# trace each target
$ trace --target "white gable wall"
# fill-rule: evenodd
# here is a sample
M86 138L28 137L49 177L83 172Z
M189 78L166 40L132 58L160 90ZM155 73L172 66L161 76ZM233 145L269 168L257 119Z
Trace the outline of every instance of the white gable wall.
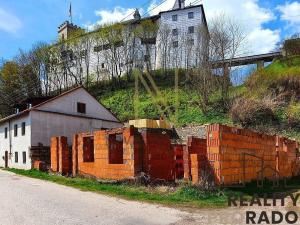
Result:
M37 109L41 110L71 114L84 116L96 118L105 120L109 120L113 121L118 122L118 119L113 116L109 110L108 110L104 107L93 97L84 89L83 88L79 88L54 100L37 107ZM83 114L77 113L77 102L85 103L86 105L86 114Z
M45 146L50 146L51 137L58 136L66 136L68 139L68 144L71 145L73 138L74 134L84 132L89 132L100 129L105 128L117 128L122 126L122 124L117 122L103 121L99 120L80 117L70 116L68 115L51 113L39 111L32 111L32 145L35 146L41 143Z

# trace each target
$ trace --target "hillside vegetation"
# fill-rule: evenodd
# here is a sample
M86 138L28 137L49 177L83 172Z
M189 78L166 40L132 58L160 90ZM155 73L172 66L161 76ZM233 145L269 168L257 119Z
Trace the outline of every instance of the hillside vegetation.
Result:
M180 72L179 93L179 110L178 121L175 115L176 96L174 89L174 71L168 71L165 73L157 70L153 77L163 96L171 113L168 116L169 120L177 126L184 126L190 124L201 124L214 123L233 124L238 126L247 127L272 134L277 133L300 140L300 65L300 57L290 57L275 61L270 65L251 74L243 85L230 88L230 109L225 109L219 105L221 96L218 90L214 91L210 98L211 103L205 113L199 105L199 95L196 90L190 89L188 85L188 77L183 70ZM111 90L108 84L101 87L92 87L91 90L104 105L109 108L124 122L130 119L134 119L134 97L135 91L134 84L134 80L128 81L124 80L123 84L118 88ZM157 119L160 115L156 105L154 104L150 95L140 84L139 97L137 104L139 118L150 118Z

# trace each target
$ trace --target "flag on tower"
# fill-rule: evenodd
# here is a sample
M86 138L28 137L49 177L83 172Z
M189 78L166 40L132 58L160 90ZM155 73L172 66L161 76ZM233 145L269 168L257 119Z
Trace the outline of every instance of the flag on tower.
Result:
M70 2L69 12L69 16L71 20L71 24L72 22L72 6Z

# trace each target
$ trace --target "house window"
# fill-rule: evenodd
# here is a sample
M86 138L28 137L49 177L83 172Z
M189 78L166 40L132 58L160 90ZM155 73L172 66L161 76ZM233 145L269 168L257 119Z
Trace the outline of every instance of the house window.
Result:
M16 123L14 126L14 137L17 137L18 133L18 125Z
M194 26L190 26L189 28L188 26L188 33L190 34L194 33Z
M80 113L85 114L86 112L86 104L84 103L77 102L77 112Z
M173 47L176 48L178 47L178 41L174 41L173 43Z
M195 18L194 17L194 12L189 12L188 14L188 18L191 19Z
M22 136L24 136L26 131L26 123L24 122L22 122Z
M5 139L7 139L8 135L8 129L9 128L5 127Z
M15 163L18 163L18 152L15 152Z
M172 31L172 35L175 36L179 35L178 34L178 29L173 29Z
M178 20L178 16L176 15L172 15L172 21L177 21Z
M22 152L23 158L23 164L26 164L26 152L24 152L26 151Z

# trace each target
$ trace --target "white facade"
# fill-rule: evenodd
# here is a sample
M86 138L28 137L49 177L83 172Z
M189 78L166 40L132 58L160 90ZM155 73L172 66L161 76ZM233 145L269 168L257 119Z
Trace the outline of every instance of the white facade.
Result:
M180 0L176 0L172 10L161 12L157 15L141 19L137 15L135 19L125 22L128 29L123 32L123 42L119 47L106 49L103 40L99 40L92 36L96 33L92 32L82 37L82 43L74 44L63 44L61 48L67 60L63 59L58 59L61 63L59 65L63 65L69 69L60 68L63 73L70 71L77 76L83 78L89 70L89 79L100 80L110 77L117 77L129 72L134 68L139 68L143 70L155 70L163 68L167 69L178 68L192 68L199 65L199 60L196 53L202 48L201 43L201 38L207 30L206 20L203 7L202 5L184 6L184 1ZM134 34L133 29L142 21L149 19L155 22L158 26L158 30L153 43L149 44L142 43L141 38L137 38ZM90 34L91 39L89 40L92 44L87 49L83 47ZM67 29L72 29L76 26L71 24L68 26L63 26ZM59 35L65 34L65 30L60 28ZM66 56L69 52L73 52L72 56ZM82 58L80 52L86 52ZM57 59L62 57L58 53ZM173 17L176 16L176 21Z
M77 88L57 97L12 116L0 120L0 167L5 167L5 151L8 155L8 167L24 169L31 169L32 165L30 157L30 147L39 145L50 146L51 137L56 136L67 136L70 145L74 134L82 132L89 132L94 130L123 127L122 125L116 117L108 110L100 104L83 88ZM77 108L77 103L85 104L86 113L78 113ZM25 132L22 132L22 126L25 122ZM15 136L15 125L17 125L17 132Z

